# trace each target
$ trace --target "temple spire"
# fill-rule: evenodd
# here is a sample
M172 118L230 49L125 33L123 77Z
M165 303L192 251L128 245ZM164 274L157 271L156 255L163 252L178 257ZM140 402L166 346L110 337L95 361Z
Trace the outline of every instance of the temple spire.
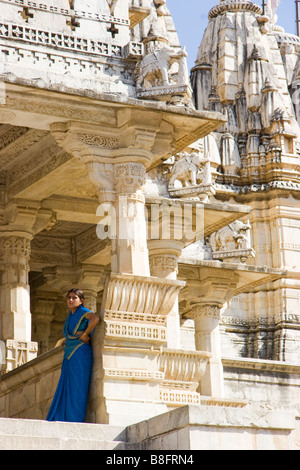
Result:
M297 36L300 36L300 0L295 0L296 10L296 22L297 32Z

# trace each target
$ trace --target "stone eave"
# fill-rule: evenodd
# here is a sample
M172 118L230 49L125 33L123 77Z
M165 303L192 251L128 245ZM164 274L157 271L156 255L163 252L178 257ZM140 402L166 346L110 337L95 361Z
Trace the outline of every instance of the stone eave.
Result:
M197 206L203 208L204 214L204 223L202 232L202 236L206 237L236 220L250 213L252 209L250 206L244 205L225 203L221 202L205 203L189 199L173 199L162 197L146 196L146 205L151 207L151 204L171 206L170 207L177 205L183 209L188 206L193 206L193 215L195 215ZM185 246L193 242L193 240L185 243Z
M130 29L133 29L137 24L141 23L144 19L150 15L150 10L149 8L139 7L132 5L129 8Z
M224 275L225 271L226 271L238 280L234 292L234 296L244 293L254 292L256 288L268 283L275 281L285 276L286 272L282 270L273 268L269 268L265 266L253 266L244 264L232 263L210 260L195 260L191 258L185 258L181 257L179 260L179 273L178 278L181 279L180 272L181 268L191 267L196 269L193 275L191 273L191 279L200 279L200 271L211 272L211 276L215 276L218 270Z
M32 124L30 126L38 129L49 130L52 123L57 122L79 121L86 123L95 123L118 127L118 113L128 111L152 112L154 116L160 116L161 121L166 121L174 127L174 153L178 153L192 143L213 131L226 122L225 116L221 113L206 111L198 111L188 108L167 105L163 102L141 100L123 95L95 93L87 89L85 97L76 90L51 91L26 85L5 82L6 92L6 103L0 107L0 122L21 126L28 125L29 119Z

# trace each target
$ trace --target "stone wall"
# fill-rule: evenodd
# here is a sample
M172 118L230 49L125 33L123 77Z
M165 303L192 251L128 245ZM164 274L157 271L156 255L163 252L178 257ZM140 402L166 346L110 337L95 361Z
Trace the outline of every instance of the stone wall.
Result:
M299 439L296 430L297 425L294 414L290 412L282 412L268 409L255 404L242 409L205 406L201 405L196 407L191 405L180 408L169 413L129 427L127 433L130 442L139 442L141 447L146 450L159 450L163 449L182 450L295 450L299 447Z
M246 399L250 402L255 402L266 403L270 406L280 406L283 408L294 407L300 411L299 387L300 387L300 365L284 363L279 361L267 361L256 359L241 358L231 359L223 357L222 361L224 370L225 396L241 400Z
M16 418L45 419L51 404L59 378L63 353L62 349L58 347L46 353L14 370L0 377L0 416L5 417Z

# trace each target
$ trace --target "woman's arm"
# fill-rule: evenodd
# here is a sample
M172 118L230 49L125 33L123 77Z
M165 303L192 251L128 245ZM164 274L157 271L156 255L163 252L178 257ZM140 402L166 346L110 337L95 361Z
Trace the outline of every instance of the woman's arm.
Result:
M87 319L90 320L88 326L84 332L80 334L80 340L87 342L90 340L89 333L91 333L100 321L98 315L92 312L88 312L86 316Z

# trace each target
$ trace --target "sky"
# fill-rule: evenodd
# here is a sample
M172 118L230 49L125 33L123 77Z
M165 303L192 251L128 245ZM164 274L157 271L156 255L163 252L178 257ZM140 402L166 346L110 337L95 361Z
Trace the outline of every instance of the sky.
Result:
M172 15L178 33L181 46L185 46L188 54L188 68L192 68L196 59L197 53L203 34L208 23L208 13L210 9L219 3L219 0L167 0L167 5ZM295 0L280 0L280 4L277 10L278 19L277 24L283 27L287 33L296 34L296 25ZM261 6L262 0L256 0L253 2Z

